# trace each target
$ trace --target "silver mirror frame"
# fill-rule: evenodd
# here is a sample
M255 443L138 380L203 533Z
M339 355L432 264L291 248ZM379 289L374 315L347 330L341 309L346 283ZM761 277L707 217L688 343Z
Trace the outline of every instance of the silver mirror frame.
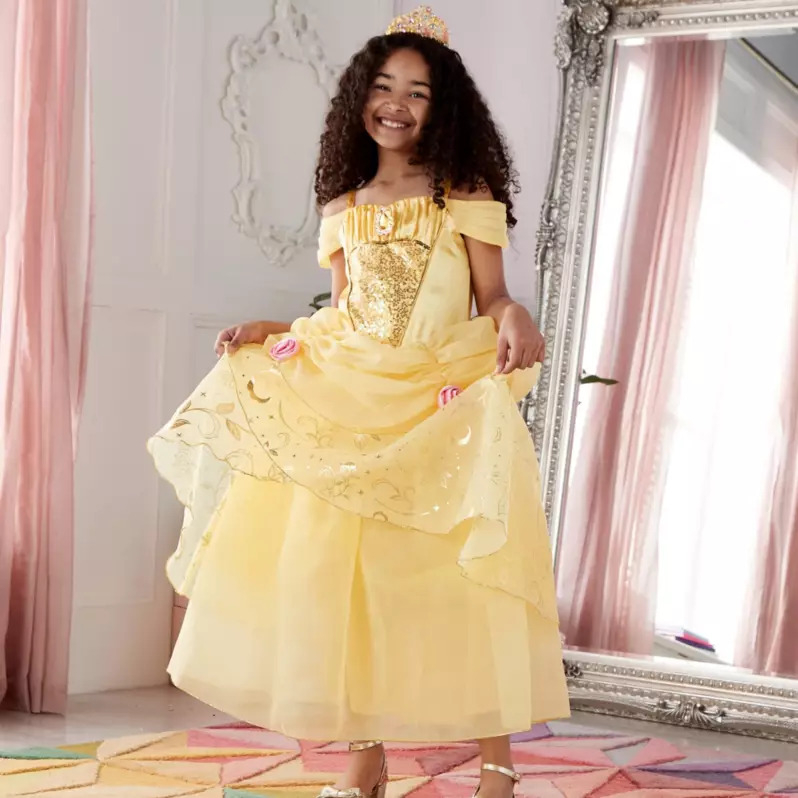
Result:
M542 208L536 256L538 273L537 318L549 346L537 387L521 408L540 457L544 502L556 558L567 485L590 276L591 258L615 48L622 39L687 35L739 36L798 27L798 0L564 0L555 45L560 85L558 119L550 178ZM647 660L621 656L566 652L566 667L574 709L798 742L798 681L756 676L729 667L700 665L674 660Z

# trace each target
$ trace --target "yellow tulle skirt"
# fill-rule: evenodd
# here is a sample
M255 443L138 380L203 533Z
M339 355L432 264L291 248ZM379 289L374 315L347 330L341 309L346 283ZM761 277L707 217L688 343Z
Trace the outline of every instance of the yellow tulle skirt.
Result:
M325 740L453 741L511 733L568 714L548 538L540 501L537 462L515 401L529 389L534 372L508 379L490 377L497 341L491 320L474 319L420 345L392 348L355 332L342 312L328 309L293 325L294 355L280 362L269 355L278 338L222 358L166 427L148 443L158 469L174 486L187 511L180 544L166 568L172 584L191 600L169 669L176 685L221 710L258 725L299 738ZM463 392L439 408L439 391L451 385Z

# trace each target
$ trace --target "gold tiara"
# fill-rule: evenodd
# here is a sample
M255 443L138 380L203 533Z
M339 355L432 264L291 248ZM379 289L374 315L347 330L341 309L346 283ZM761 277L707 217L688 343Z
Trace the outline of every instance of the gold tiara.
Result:
M449 33L446 25L442 19L434 14L429 6L420 6L412 12L396 17L386 31L386 35L401 33L412 33L436 40L444 45L449 46Z

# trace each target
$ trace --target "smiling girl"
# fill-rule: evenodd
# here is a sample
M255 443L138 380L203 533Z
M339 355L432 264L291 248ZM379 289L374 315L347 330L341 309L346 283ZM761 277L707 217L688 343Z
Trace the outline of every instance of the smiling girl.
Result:
M230 714L293 737L351 742L349 765L336 786L323 788L325 798L383 797L388 776L383 740L430 742L479 739L483 765L479 788L481 798L508 798L519 778L513 768L509 735L568 713L549 547L533 445L515 404L534 384L544 352L543 339L526 310L508 297L501 258L513 217L515 175L505 144L459 55L449 48L445 26L427 8L399 19L355 55L342 77L323 134L315 187L323 212L318 260L332 275L332 307L289 325L253 321L221 332L217 344L219 363L149 446L157 465L188 509L179 548L167 565L172 584L191 600L169 670L177 686Z

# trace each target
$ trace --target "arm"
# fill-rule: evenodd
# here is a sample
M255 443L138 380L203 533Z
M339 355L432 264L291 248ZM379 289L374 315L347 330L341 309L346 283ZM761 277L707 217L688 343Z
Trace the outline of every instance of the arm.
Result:
M219 333L215 345L215 352L220 356L226 352L231 355L242 346L248 344L263 344L269 336L290 332L291 324L287 322L265 321L253 321L226 329ZM344 253L340 250L331 256L332 280L332 302L333 306L337 305L340 295L347 283ZM347 204L347 196L342 196L327 204L322 211L322 216L331 216L343 210Z
M331 269L331 306L334 308L338 306L341 295L348 284L348 280L346 272L346 265L344 252L341 248L330 257Z
M468 254L471 273L472 286L479 315L493 317L497 330L501 327L506 309L514 304L509 294L504 277L502 248L464 235L463 237ZM488 186L481 186L475 191L453 189L450 195L452 199L466 201L488 201L494 198Z
M348 284L348 278L346 272L346 267L345 256L343 249L339 249L330 256L331 276L331 307L337 307L342 293ZM328 217L333 216L345 210L348 204L348 195L343 195L328 203L322 210L322 217Z
M480 316L493 317L497 330L501 328L506 309L515 304L510 296L505 281L502 252L501 248L469 237L464 237L470 265L472 283L477 309Z
M216 339L215 348L216 353L219 357L226 352L233 355L241 346L248 344L263 344L269 336L290 331L291 327L290 323L269 321L254 321L231 327L220 332Z
M478 313L493 318L499 335L496 373L508 374L518 369L530 368L537 362L542 362L545 354L545 342L528 312L524 307L512 300L507 289L503 267L502 251L499 247L466 237L465 241L470 263L472 282Z
M527 310L510 297L504 275L502 251L500 247L464 235L471 273L472 286L479 315L493 318L499 335L496 373L508 374L517 369L529 368L537 362L542 362L545 352L545 342ZM452 192L452 198L470 200L488 200L492 198L488 189L484 188L472 193Z

